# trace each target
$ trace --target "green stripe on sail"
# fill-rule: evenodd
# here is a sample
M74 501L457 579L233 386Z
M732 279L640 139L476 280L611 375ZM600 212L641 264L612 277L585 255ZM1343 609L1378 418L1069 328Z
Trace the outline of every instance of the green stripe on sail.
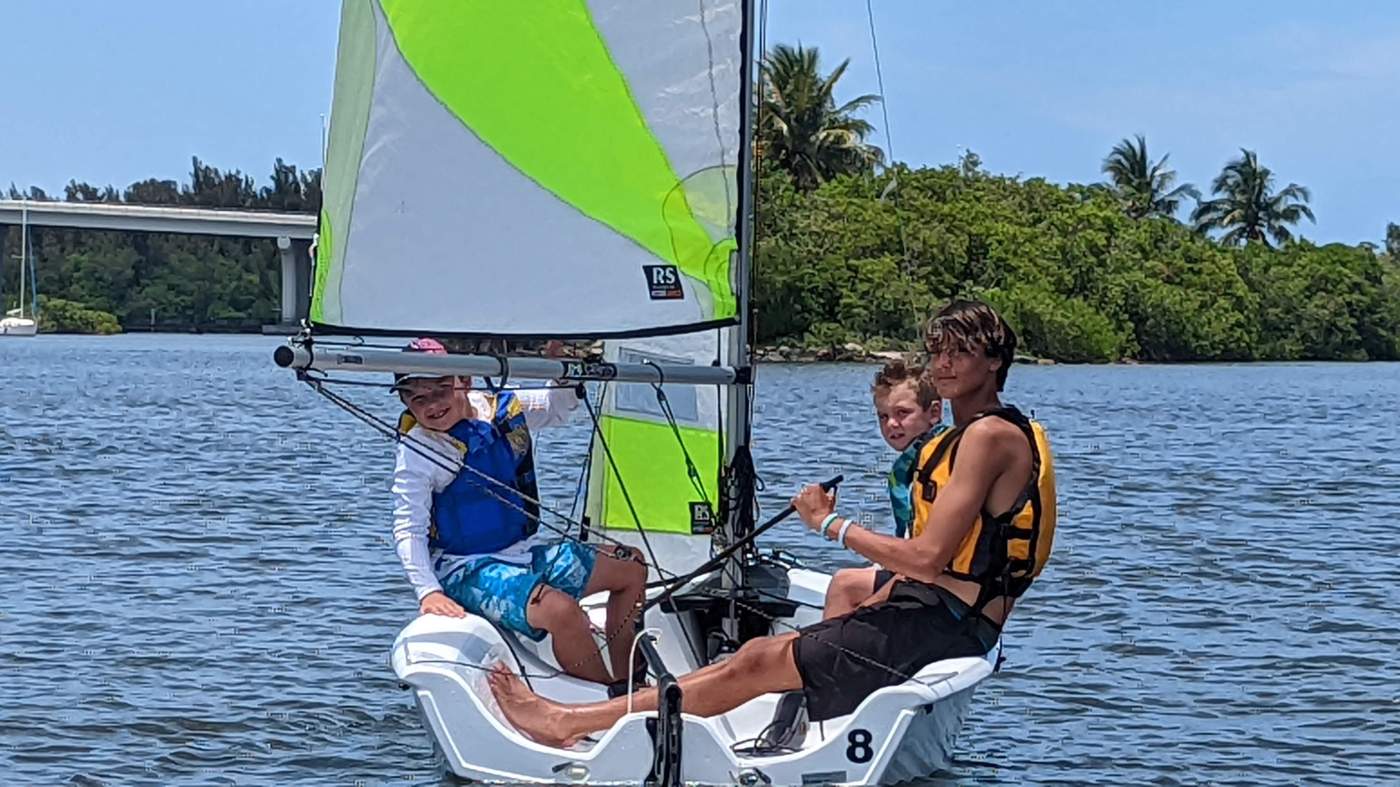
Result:
M605 415L599 418L599 424L644 529L650 532L692 534L689 502L700 502L701 498L687 476L684 455L670 425ZM720 436L714 431L681 426L679 430L687 450L700 473L705 494L712 505L718 506L718 477L714 470L720 447ZM636 526L616 475L606 466L604 474L602 517L604 527L617 530L635 530Z
M332 115L324 180L323 208L320 222L310 316L313 321L326 322L325 298L328 288L338 283L343 269L345 238L349 230L373 91L377 50L375 33L376 21L372 1L351 1L345 3L342 12L333 97ZM336 298L334 319L339 320L340 303Z
M311 321L325 323L324 297L326 290L326 284L332 264L332 257L335 241L332 222L327 210L323 207L320 216L316 242L317 246L313 269L313 283L309 317Z
M713 303L712 319L734 318L737 311L729 274L730 255L737 246L731 237L715 243L697 218L683 178L675 173L660 142L653 136L582 0L533 0L526 11L517 3L488 0L380 0L401 54L429 91L473 133L527 177L587 215L637 243L708 289ZM697 133L713 133L706 121L697 124ZM706 66L696 61L697 74Z

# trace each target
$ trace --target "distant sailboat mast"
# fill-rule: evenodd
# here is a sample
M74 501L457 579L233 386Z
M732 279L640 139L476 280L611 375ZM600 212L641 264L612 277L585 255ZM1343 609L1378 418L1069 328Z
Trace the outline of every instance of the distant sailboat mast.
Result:
M37 332L37 286L32 263L27 215L27 200L21 200L21 226L20 253L18 257L20 264L18 280L18 308L6 311L0 318L0 335L13 336L34 336ZM33 316L29 318L25 317L26 267L28 272L31 301L30 312ZM0 297L0 309L3 309L4 298Z
M24 318L25 271L28 257L27 242L28 236L27 211L27 200L22 200L21 204L20 263L18 285L19 300L17 317Z

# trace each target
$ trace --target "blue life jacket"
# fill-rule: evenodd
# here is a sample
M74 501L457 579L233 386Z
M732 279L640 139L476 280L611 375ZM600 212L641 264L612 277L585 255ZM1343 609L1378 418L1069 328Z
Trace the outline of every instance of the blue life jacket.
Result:
M538 528L538 496L531 440L522 406L513 392L503 391L486 397L495 407L492 420L464 419L446 431L461 453L464 467L447 487L433 495L429 547L460 555L486 554L501 550L535 533ZM500 483L487 481L482 474Z

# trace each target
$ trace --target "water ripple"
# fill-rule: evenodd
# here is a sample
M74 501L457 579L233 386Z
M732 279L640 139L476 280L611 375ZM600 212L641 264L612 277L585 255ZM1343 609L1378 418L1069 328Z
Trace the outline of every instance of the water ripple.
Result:
M415 609L389 540L391 447L269 363L274 341L255 337L52 337L0 344L8 391L0 420L0 521L8 546L0 555L0 740L0 773L15 784L433 784L446 782L411 703L387 669L387 646ZM1054 559L1007 631L1005 668L981 690L954 769L930 784L1372 783L1393 775L1400 729L1400 633L1399 464L1400 426L1375 414L1400 411L1400 365L1280 364L1182 367L1017 367L1006 398L1034 408L1056 447L1062 523ZM843 472L842 508L883 517L885 453L869 412L870 366L763 367L755 416L764 510L778 510L798 484ZM576 426L540 436L542 486L552 507L571 505L588 425ZM771 543L818 567L856 563L794 527L776 529ZM392 416L394 401L379 391L355 391L357 401Z

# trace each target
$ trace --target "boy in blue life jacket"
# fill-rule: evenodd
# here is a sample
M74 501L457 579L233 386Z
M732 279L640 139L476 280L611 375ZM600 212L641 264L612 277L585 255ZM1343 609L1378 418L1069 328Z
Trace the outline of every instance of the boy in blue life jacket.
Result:
M392 493L396 500L393 530L397 552L418 597L422 613L462 617L468 611L538 642L550 633L556 659L568 674L602 684L627 676L635 612L644 591L646 570L635 553L622 548L601 551L573 540L548 540L538 533L538 498L530 430L562 424L577 405L577 394L569 388L485 392L471 389L470 378L399 374L393 387L408 410L401 421ZM612 662L611 673L593 639L588 618L577 602L582 596L608 590L606 630ZM436 339L417 339L404 349L417 352L447 353Z
M919 452L927 442L948 429L942 421L942 402L923 368L910 366L901 360L891 360L877 373L871 391L880 432L886 443L898 453L886 478L895 526L895 536L910 536L913 511L910 493ZM822 619L838 617L852 611L884 584L895 578L892 573L873 565L868 567L840 569L834 574L826 595Z

